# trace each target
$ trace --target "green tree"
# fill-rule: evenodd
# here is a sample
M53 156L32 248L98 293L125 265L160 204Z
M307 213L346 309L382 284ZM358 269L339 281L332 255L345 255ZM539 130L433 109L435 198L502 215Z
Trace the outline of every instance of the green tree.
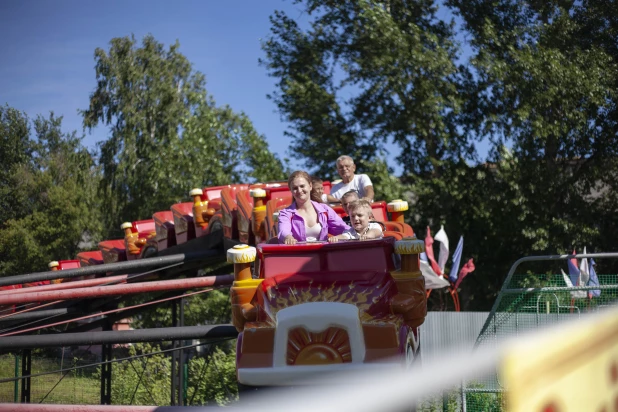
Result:
M161 353L153 353L160 351L160 347L139 343L130 347L128 353L131 356L146 354L148 356L129 361L118 362L112 364L112 403L118 405L169 405L171 388L171 358ZM235 361L235 351L225 352L219 348L218 344L206 345L210 353L205 357L192 357L188 361L188 373L186 405L224 405L237 399L237 391Z
M236 114L228 107L217 107L205 89L205 77L200 73L194 71L190 62L179 51L179 43L166 48L149 34L138 47L134 37L115 38L111 40L109 51L97 48L95 52L97 88L91 95L89 108L83 111L84 127L91 128L101 123L109 127L110 137L101 144L101 164L103 169L102 194L105 204L105 226L112 231L123 221L149 218L156 210L167 210L172 203L187 197L187 192L193 187L231 183L250 178L259 179L280 179L283 171L281 162L268 151L264 137L258 134L244 114Z
M75 133L62 133L62 118L51 113L49 118L37 117L33 123L36 140L24 133L30 130L29 121L24 114L19 117L21 146L27 149L17 168L5 170L10 187L2 186L2 190L19 194L10 198L14 200L11 211L12 217L0 223L3 229L0 233L0 254L4 257L0 265L0 276L14 275L28 272L45 270L50 260L71 259L90 242L98 240L101 229L98 199L95 192L100 178L91 153L81 145L81 139ZM1 126L12 128L9 120Z
M398 159L386 158L386 171L396 161L405 169L401 179L412 203L411 224L422 233L426 225L446 224L449 233L466 236L465 258L474 257L478 270L465 282L462 295L463 308L488 309L512 262L527 254L550 254L593 245L596 250L611 250L618 228L615 213L618 201L616 186L617 63L615 5L599 1L576 2L505 0L450 0L445 3L460 18L473 56L457 67L458 50L453 23L438 20L434 1L407 2L358 0L341 4L323 0L299 0L309 21L306 30L280 11L272 17L272 33L263 46L266 56L263 62L279 83L272 97L285 119L292 123L292 148L321 173L328 173L336 156L345 152L357 157L366 168L376 159L370 141L379 147L390 139L403 150ZM482 139L490 143L490 157L482 164L473 145ZM377 173L388 183L389 173Z
M441 161L472 156L473 147L464 134L459 133L456 120L460 111L461 97L458 89L460 70L454 63L457 53L452 24L435 19L437 7L433 1L408 2L359 0L342 3L320 0L299 1L310 20L308 29L303 29L283 12L276 12L271 18L271 36L262 44L267 56L262 62L269 70L270 75L278 79L276 92L271 96L285 119L291 123L292 150L306 160L308 166L316 169L319 174L330 175L335 159L342 154L350 154L360 163L374 160L386 142L394 142L402 151L397 160L407 174L439 174Z
M30 125L27 115L6 105L0 107L0 158L3 159L0 171L0 229L10 219L22 217L27 214L30 209L26 207L27 203L24 192L19 184L19 175L31 167L31 160L34 149L34 143L30 138Z
M617 61L601 40L606 30L590 30L585 24L593 19L608 20L600 14L599 2L476 1L472 2L453 0L448 2L463 19L465 28L470 34L474 53L471 63L476 74L477 97L470 106L467 126L478 135L489 138L493 142L492 175L487 177L497 183L494 191L478 198L477 208L489 211L501 207L497 214L486 213L482 230L488 240L495 239L504 253L497 254L506 260L501 264L490 256L494 248L481 249L483 243L477 246L478 260L484 265L488 259L499 274L505 274L508 267L518 256L529 254L551 254L569 251L573 247L594 246L596 250L611 250L617 227L614 217L617 203L614 193L616 188L616 103ZM490 271L485 271L480 278L488 281Z
M160 351L160 347L139 343L129 347L129 356L145 354L151 355L130 361L112 363L112 403L119 405L169 405L171 389L171 358L163 354L151 354Z
M229 351L223 351L217 346L213 346L211 354L203 358L194 357L189 362L189 377L187 399L187 405L205 405L210 404L225 405L236 400L238 392L236 374L236 354L235 350Z

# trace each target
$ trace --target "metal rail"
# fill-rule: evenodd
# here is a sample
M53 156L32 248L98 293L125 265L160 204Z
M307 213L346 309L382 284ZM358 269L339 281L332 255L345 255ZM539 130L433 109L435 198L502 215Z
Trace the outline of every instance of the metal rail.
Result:
M597 259L602 258L618 258L618 252L611 252L607 253L580 254L554 255L529 256L518 259L511 267L504 282L484 325L479 334L479 337L485 333L497 311L502 299L502 296L506 294L510 294L508 286L515 272L519 265L526 262L543 261L558 261L576 258L593 258ZM594 286L589 288L589 290L595 290L602 289L602 286ZM574 287L563 289L570 291L581 287ZM478 347L479 342L478 338L474 348ZM587 290L583 287L579 290Z
M77 315L83 312L75 308L62 308L58 309L39 310L30 312L13 314L12 316L2 319L0 319L0 324L13 323L17 322L34 320L49 317L53 317L65 315Z
M113 276L66 282L55 284L43 285L17 289L5 290L0 291L0 296L24 293L39 292L47 291L73 289L81 287L97 286L101 285L126 282L128 279L128 275L120 275L118 276Z
M133 405L129 406L125 405L65 405L43 404L0 404L0 412L92 412L185 412L192 411L194 412L220 410L220 407L214 406L193 407L189 408L180 406L139 406ZM228 407L227 410L239 410L234 407Z
M94 286L90 287L73 289L44 292L34 292L11 295L0 295L0 305L7 305L48 301L88 298L132 294L150 292L188 289L211 286L231 285L233 281L233 275L221 275L216 276L160 281L154 281L106 286Z
M109 331L68 333L48 335L28 336L8 336L0 339L0 350L9 350L33 348L55 347L106 344L117 344L143 342L153 342L177 340L236 338L238 333L235 327L228 324L216 325L160 328L123 331Z
M164 266L176 263L181 263L209 258L219 256L222 254L220 249L177 254L167 256L150 258L91 266L81 268L58 271L50 271L5 277L0 279L0 286L6 286L31 282L83 276L99 274L104 274L110 272L128 272L140 269Z
M203 290L155 300L126 307L118 308L101 312L98 312L75 318L66 319L58 322L54 322L25 329L21 328L37 323L36 321L0 331L0 337L26 333L48 328L92 318L99 317L99 322L103 324L111 322L112 324L119 320L110 315L122 313L122 318L131 317L127 315L136 309L140 309L147 306L160 304L160 303L195 295L209 292L216 289L211 288ZM75 332L72 329L69 333ZM91 324L95 322L90 322L87 324ZM89 330L96 329L97 328L92 328Z

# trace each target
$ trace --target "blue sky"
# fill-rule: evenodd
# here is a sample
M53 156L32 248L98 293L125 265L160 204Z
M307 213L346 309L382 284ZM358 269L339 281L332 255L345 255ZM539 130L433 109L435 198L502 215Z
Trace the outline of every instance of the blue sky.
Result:
M0 6L0 102L26 112L32 119L38 114L47 115L51 110L64 117L64 131L77 130L81 134L82 122L76 110L88 108L89 96L96 86L94 66L94 50L98 47L108 50L110 39L134 34L138 40L150 32L160 42L169 45L178 40L181 46L180 50L192 63L195 69L206 75L208 92L213 95L218 104L228 104L236 111L244 111L250 118L258 131L266 136L271 149L282 157L287 157L288 140L283 133L287 126L281 119L273 102L265 97L275 89L275 79L268 77L265 68L258 65L258 59L263 56L259 40L269 35L269 16L277 9L285 11L302 25L307 18L291 0L186 0L174 2L136 0L95 2L90 0L2 0ZM107 136L106 127L100 126L86 134L85 144L92 148Z
M0 1L0 102L24 111L31 117L51 111L64 116L64 130L82 130L81 118L76 110L88 108L89 94L95 89L94 51L98 46L107 50L111 38L134 34L138 40L150 32L159 41L169 46L178 38L181 46L180 50L207 79L207 89L219 104L228 104L236 111L244 111L250 117L258 131L266 136L272 149L283 157L289 143L283 135L286 125L282 122L274 104L265 97L274 90L275 79L268 77L265 68L258 65L258 58L263 56L259 41L269 34L269 15L276 9L286 10L290 16L302 18L299 8L290 1L274 0L220 0L167 2L157 1L109 1L103 2L68 0L46 1ZM96 142L106 138L106 128L99 126L83 140L87 146L94 147Z

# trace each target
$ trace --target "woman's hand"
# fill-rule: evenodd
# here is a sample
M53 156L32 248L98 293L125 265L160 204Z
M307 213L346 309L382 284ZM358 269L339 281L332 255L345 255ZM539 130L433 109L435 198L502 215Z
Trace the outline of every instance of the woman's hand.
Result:
M328 242L330 243L334 243L338 242L339 238L336 236L331 236L328 238Z
M294 245L298 242L297 241L292 235L287 235L284 240L284 243L287 245Z

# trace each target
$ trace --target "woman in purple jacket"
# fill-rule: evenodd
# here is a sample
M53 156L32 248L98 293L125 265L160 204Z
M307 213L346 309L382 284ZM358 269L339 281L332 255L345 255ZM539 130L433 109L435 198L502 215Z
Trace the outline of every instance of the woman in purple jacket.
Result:
M310 175L303 171L294 171L288 179L288 186L292 193L294 200L290 206L279 212L278 223L279 231L278 238L280 243L292 245L300 241L314 240L323 241L327 240L327 234L338 235L350 228L328 205L312 201L310 195L312 187Z

